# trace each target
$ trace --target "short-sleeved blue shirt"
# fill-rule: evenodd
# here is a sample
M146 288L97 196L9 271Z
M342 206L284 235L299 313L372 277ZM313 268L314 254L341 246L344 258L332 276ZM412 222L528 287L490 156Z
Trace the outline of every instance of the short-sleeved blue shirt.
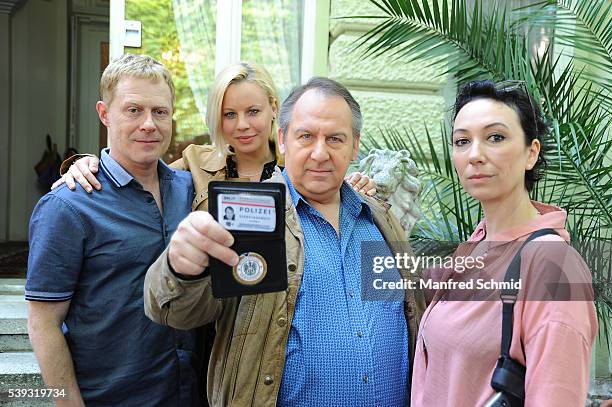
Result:
M194 331L180 331L154 323L145 316L143 304L143 284L147 269L163 251L180 221L190 213L194 193L190 172L172 170L160 161L158 167L163 212L162 216L152 194L146 190L104 150L101 155L99 178L103 190L89 194L79 187L73 192L63 186L45 195L36 206L30 221L30 248L25 296L30 301L71 301L63 326L82 396L88 406L165 406L192 405L192 388L186 384L192 380L194 371L188 368L190 351L194 349L195 335Z
M293 186L287 174L283 172L294 205L297 211L304 236L304 271L286 348L286 361L277 404L279 406L404 406L409 403L409 375L408 332L404 312L403 293L386 301L369 301L362 298L361 263L363 246L375 242L384 242L384 238L374 222L370 208L347 183L342 183L341 193L339 234L333 227ZM390 256L392 251L383 243L384 251L378 255ZM401 277L396 269L395 281Z

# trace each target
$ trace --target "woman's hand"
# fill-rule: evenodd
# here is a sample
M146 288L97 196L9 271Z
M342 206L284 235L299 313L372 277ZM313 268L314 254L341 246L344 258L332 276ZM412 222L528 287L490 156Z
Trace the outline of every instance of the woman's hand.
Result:
M359 172L353 172L344 179L352 186L354 190L365 194L369 196L374 196L376 193L376 183L370 178L366 175Z
M92 186L97 190L101 190L101 185L94 174L98 172L98 168L99 158L95 156L88 156L81 158L71 165L66 173L57 181L52 185L51 190L65 183L69 189L74 190L76 189L75 179L89 194L93 191Z

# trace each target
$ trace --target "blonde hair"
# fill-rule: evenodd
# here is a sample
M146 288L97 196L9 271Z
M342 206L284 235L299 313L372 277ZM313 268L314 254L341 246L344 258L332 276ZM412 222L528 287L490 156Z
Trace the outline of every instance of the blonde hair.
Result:
M208 103L206 115L206 123L209 129L213 145L220 154L226 155L231 153L222 133L222 105L224 96L227 89L230 85L245 82L257 84L265 93L271 106L278 112L279 105L277 92L270 74L262 67L256 64L249 62L241 62L229 66L223 69L217 76L210 89L208 97ZM277 130L276 121L273 121L269 140L274 141L276 137Z
M175 98L175 90L171 75L167 68L161 63L149 56L136 54L125 54L110 63L103 72L100 82L100 94L103 101L108 104L112 102L115 88L122 78L131 77L142 79L148 79L154 82L163 81L169 86L172 98L172 106L174 106Z

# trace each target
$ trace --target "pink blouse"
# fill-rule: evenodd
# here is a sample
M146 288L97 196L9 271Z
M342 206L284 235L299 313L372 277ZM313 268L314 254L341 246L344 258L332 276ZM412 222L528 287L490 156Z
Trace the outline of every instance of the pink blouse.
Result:
M470 407L481 406L495 394L490 382L500 351L502 311L501 301L456 301L434 300L426 310L420 324L413 373L411 396L411 407L432 407L439 406ZM525 407L568 406L584 406L589 384L589 369L592 347L598 327L594 302L583 297L578 301L517 301L514 310L513 335L510 352L514 359L527 367L525 390L526 394ZM539 238L524 248L522 253L521 276L525 290L536 285L539 270L546 264L553 262L563 269L572 271L573 280L585 282L592 297L590 272L579 254L567 244L555 244L563 251L549 249L546 244L534 243L569 241L569 236L565 228L566 213L558 207L532 202L541 214L530 223L494 236L495 241L484 258L485 269L493 269L499 280L503 281L503 276L517 249L505 250L511 241L525 240L532 232L544 228L553 228L562 236L548 235ZM484 219L468 241L481 241L486 234L486 222Z

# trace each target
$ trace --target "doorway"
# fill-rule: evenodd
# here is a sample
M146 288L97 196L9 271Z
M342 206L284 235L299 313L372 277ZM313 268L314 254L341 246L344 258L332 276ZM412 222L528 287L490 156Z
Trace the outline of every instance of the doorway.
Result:
M107 146L106 130L100 122L94 106L99 99L99 83L101 75L109 62L109 31L108 18L93 18L89 16L73 15L71 31L72 44L71 85L69 139L67 145L74 147L81 153L92 153L98 155L101 149Z

